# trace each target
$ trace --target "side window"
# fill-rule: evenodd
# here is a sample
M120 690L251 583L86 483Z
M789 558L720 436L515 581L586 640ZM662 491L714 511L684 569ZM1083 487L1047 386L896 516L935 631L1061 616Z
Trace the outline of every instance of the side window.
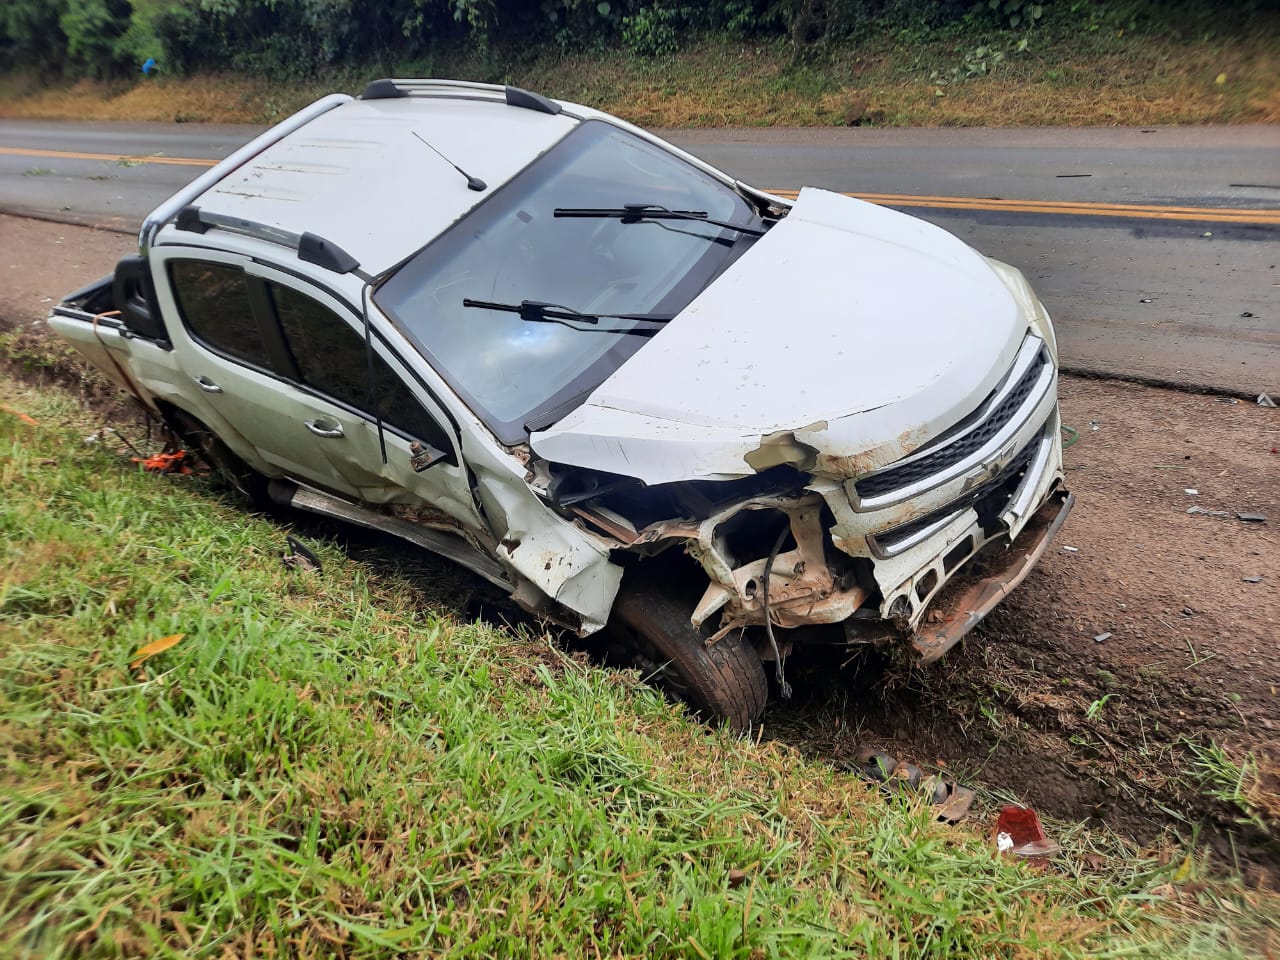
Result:
M226 264L192 260L176 260L169 263L169 276L180 312L187 327L197 338L218 351L261 367L269 368L270 364L251 305L245 275L240 268Z
M362 411L372 412L369 384L369 364L365 341L348 323L318 302L287 287L268 283L286 342L293 356L302 380L310 386ZM375 354L373 358L373 372L378 414L384 422L443 451L452 451L452 444L433 418L422 407L406 386L381 357Z

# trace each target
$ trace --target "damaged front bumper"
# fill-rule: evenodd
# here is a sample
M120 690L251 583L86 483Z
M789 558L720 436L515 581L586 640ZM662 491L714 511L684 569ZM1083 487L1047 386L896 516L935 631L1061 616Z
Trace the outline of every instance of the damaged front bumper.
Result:
M849 643L880 643L908 637L924 662L939 658L1026 576L1068 513L1073 499L1063 489L1062 454L1056 392L1056 366L1042 338L1029 334L1007 376L977 410L942 437L885 468L850 478L810 474L802 492L753 498L724 507L696 523L678 520L641 530L635 546L657 551L675 539L699 562L710 582L690 617L695 626L711 623L713 640L733 630L771 625L781 629L840 624Z
M912 644L919 655L921 663L930 663L940 658L966 635L1014 589L1022 582L1044 553L1061 527L1074 504L1075 495L1060 490L1047 500L1023 529L1017 543L976 558L970 569L950 584L935 601L926 618L927 626L912 637Z

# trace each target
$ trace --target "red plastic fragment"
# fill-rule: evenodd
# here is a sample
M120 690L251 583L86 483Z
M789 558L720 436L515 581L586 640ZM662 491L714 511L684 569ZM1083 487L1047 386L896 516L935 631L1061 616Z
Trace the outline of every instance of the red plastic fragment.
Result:
M191 469L184 463L186 450L178 450L170 453L163 452L144 458L132 458L134 462L140 464L146 471L166 474L170 473L191 474Z
M1042 867L1047 865L1049 857L1061 852L1060 846L1054 841L1047 838L1035 811L1029 808L1009 805L1001 809L996 828L996 845L1000 852L1029 861Z
M1007 805L1001 809L997 823L997 832L1010 835L1015 848L1029 843L1047 839L1036 812L1030 808Z

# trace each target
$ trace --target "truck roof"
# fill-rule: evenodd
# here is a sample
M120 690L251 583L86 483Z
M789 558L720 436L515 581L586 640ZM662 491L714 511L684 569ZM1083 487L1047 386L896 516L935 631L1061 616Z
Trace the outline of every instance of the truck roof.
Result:
M314 233L350 252L368 274L381 274L427 244L566 135L580 120L565 113L552 114L510 105L504 100L463 89L451 94L350 100L304 123L231 172L191 200L203 212L250 221L293 234ZM451 163L484 182L484 190L469 189L467 180Z

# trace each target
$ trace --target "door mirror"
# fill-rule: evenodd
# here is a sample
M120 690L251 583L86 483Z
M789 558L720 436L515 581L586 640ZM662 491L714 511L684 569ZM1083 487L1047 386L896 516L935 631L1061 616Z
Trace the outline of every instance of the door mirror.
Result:
M430 445L416 440L410 443L409 451L411 455L410 464L413 470L420 473L446 457L446 453Z

